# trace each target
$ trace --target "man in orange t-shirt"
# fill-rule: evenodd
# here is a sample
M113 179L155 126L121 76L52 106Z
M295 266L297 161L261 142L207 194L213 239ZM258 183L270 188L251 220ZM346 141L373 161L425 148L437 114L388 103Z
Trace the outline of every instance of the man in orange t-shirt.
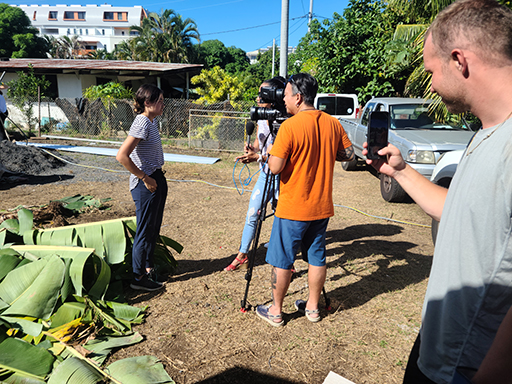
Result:
M326 113L316 110L313 106L319 83L310 75L301 73L290 77L286 86L284 98L287 112L293 116L285 121L280 127L268 160L269 168L273 174L280 174L280 194L273 225L266 261L273 266L271 279L273 303L268 306L259 305L256 309L257 315L274 326L283 326L282 305L290 283L292 274L291 270L296 253L301 245L303 257L309 264L308 274L309 294L308 300L298 300L294 303L298 311L306 315L307 319L313 322L321 320L318 305L326 274L325 241L326 228L330 217L334 215L332 196L333 173L335 161L353 161L354 153L352 145L339 121Z

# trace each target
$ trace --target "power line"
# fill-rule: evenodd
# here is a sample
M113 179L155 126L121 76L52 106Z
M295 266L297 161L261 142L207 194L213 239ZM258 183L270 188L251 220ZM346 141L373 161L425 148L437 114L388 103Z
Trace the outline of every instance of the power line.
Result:
M255 26L225 31L208 33L202 33L201 36L218 34L235 32L245 30L259 28L281 23L279 20L278 22L274 22L266 24ZM295 20L305 18L309 15L304 15L302 16L290 19L291 20Z

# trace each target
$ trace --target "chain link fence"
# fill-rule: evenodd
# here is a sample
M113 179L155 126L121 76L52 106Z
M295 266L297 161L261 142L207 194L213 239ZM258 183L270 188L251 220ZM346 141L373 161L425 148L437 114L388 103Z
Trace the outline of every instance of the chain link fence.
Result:
M66 98L46 99L40 101L34 100L29 101L20 109L7 100L9 118L6 122L6 129L13 132L18 128L24 131L37 134L40 130L43 135L65 136L109 140L124 140L136 115L133 110L133 100L120 100L106 101L81 98ZM245 125L249 118L250 107L255 103L240 101L228 101L207 105L184 99L165 99L165 106L160 121L160 131L162 139L170 144L198 148L217 150L241 151L246 136Z

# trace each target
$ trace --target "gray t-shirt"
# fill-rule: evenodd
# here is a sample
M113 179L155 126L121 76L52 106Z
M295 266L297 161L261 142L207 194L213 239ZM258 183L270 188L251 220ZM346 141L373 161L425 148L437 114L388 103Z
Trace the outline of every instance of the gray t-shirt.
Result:
M156 170L161 168L164 163L163 151L158 126L158 119L154 118L152 123L147 116L140 114L136 116L136 117L130 128L129 135L133 137L141 139L141 140L130 155L130 157L136 166L149 176ZM139 181L139 180L135 175L131 174L130 177L130 191L136 187Z
M421 346L418 364L423 373L437 383L450 383L456 366L479 367L493 340L497 330L512 303L512 244L511 240L512 194L512 119L502 125L479 131L463 156L450 186L442 214L430 276L422 313Z

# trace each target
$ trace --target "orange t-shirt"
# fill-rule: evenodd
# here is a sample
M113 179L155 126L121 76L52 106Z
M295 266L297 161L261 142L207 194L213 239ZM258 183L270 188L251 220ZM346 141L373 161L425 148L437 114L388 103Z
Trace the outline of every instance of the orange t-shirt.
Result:
M352 145L339 121L326 113L316 110L303 111L284 121L280 127L270 154L283 159L287 159L285 166L280 175L280 188L276 216L285 219L300 221L310 221L328 218L334 215L334 211L332 197L333 173L337 152Z

